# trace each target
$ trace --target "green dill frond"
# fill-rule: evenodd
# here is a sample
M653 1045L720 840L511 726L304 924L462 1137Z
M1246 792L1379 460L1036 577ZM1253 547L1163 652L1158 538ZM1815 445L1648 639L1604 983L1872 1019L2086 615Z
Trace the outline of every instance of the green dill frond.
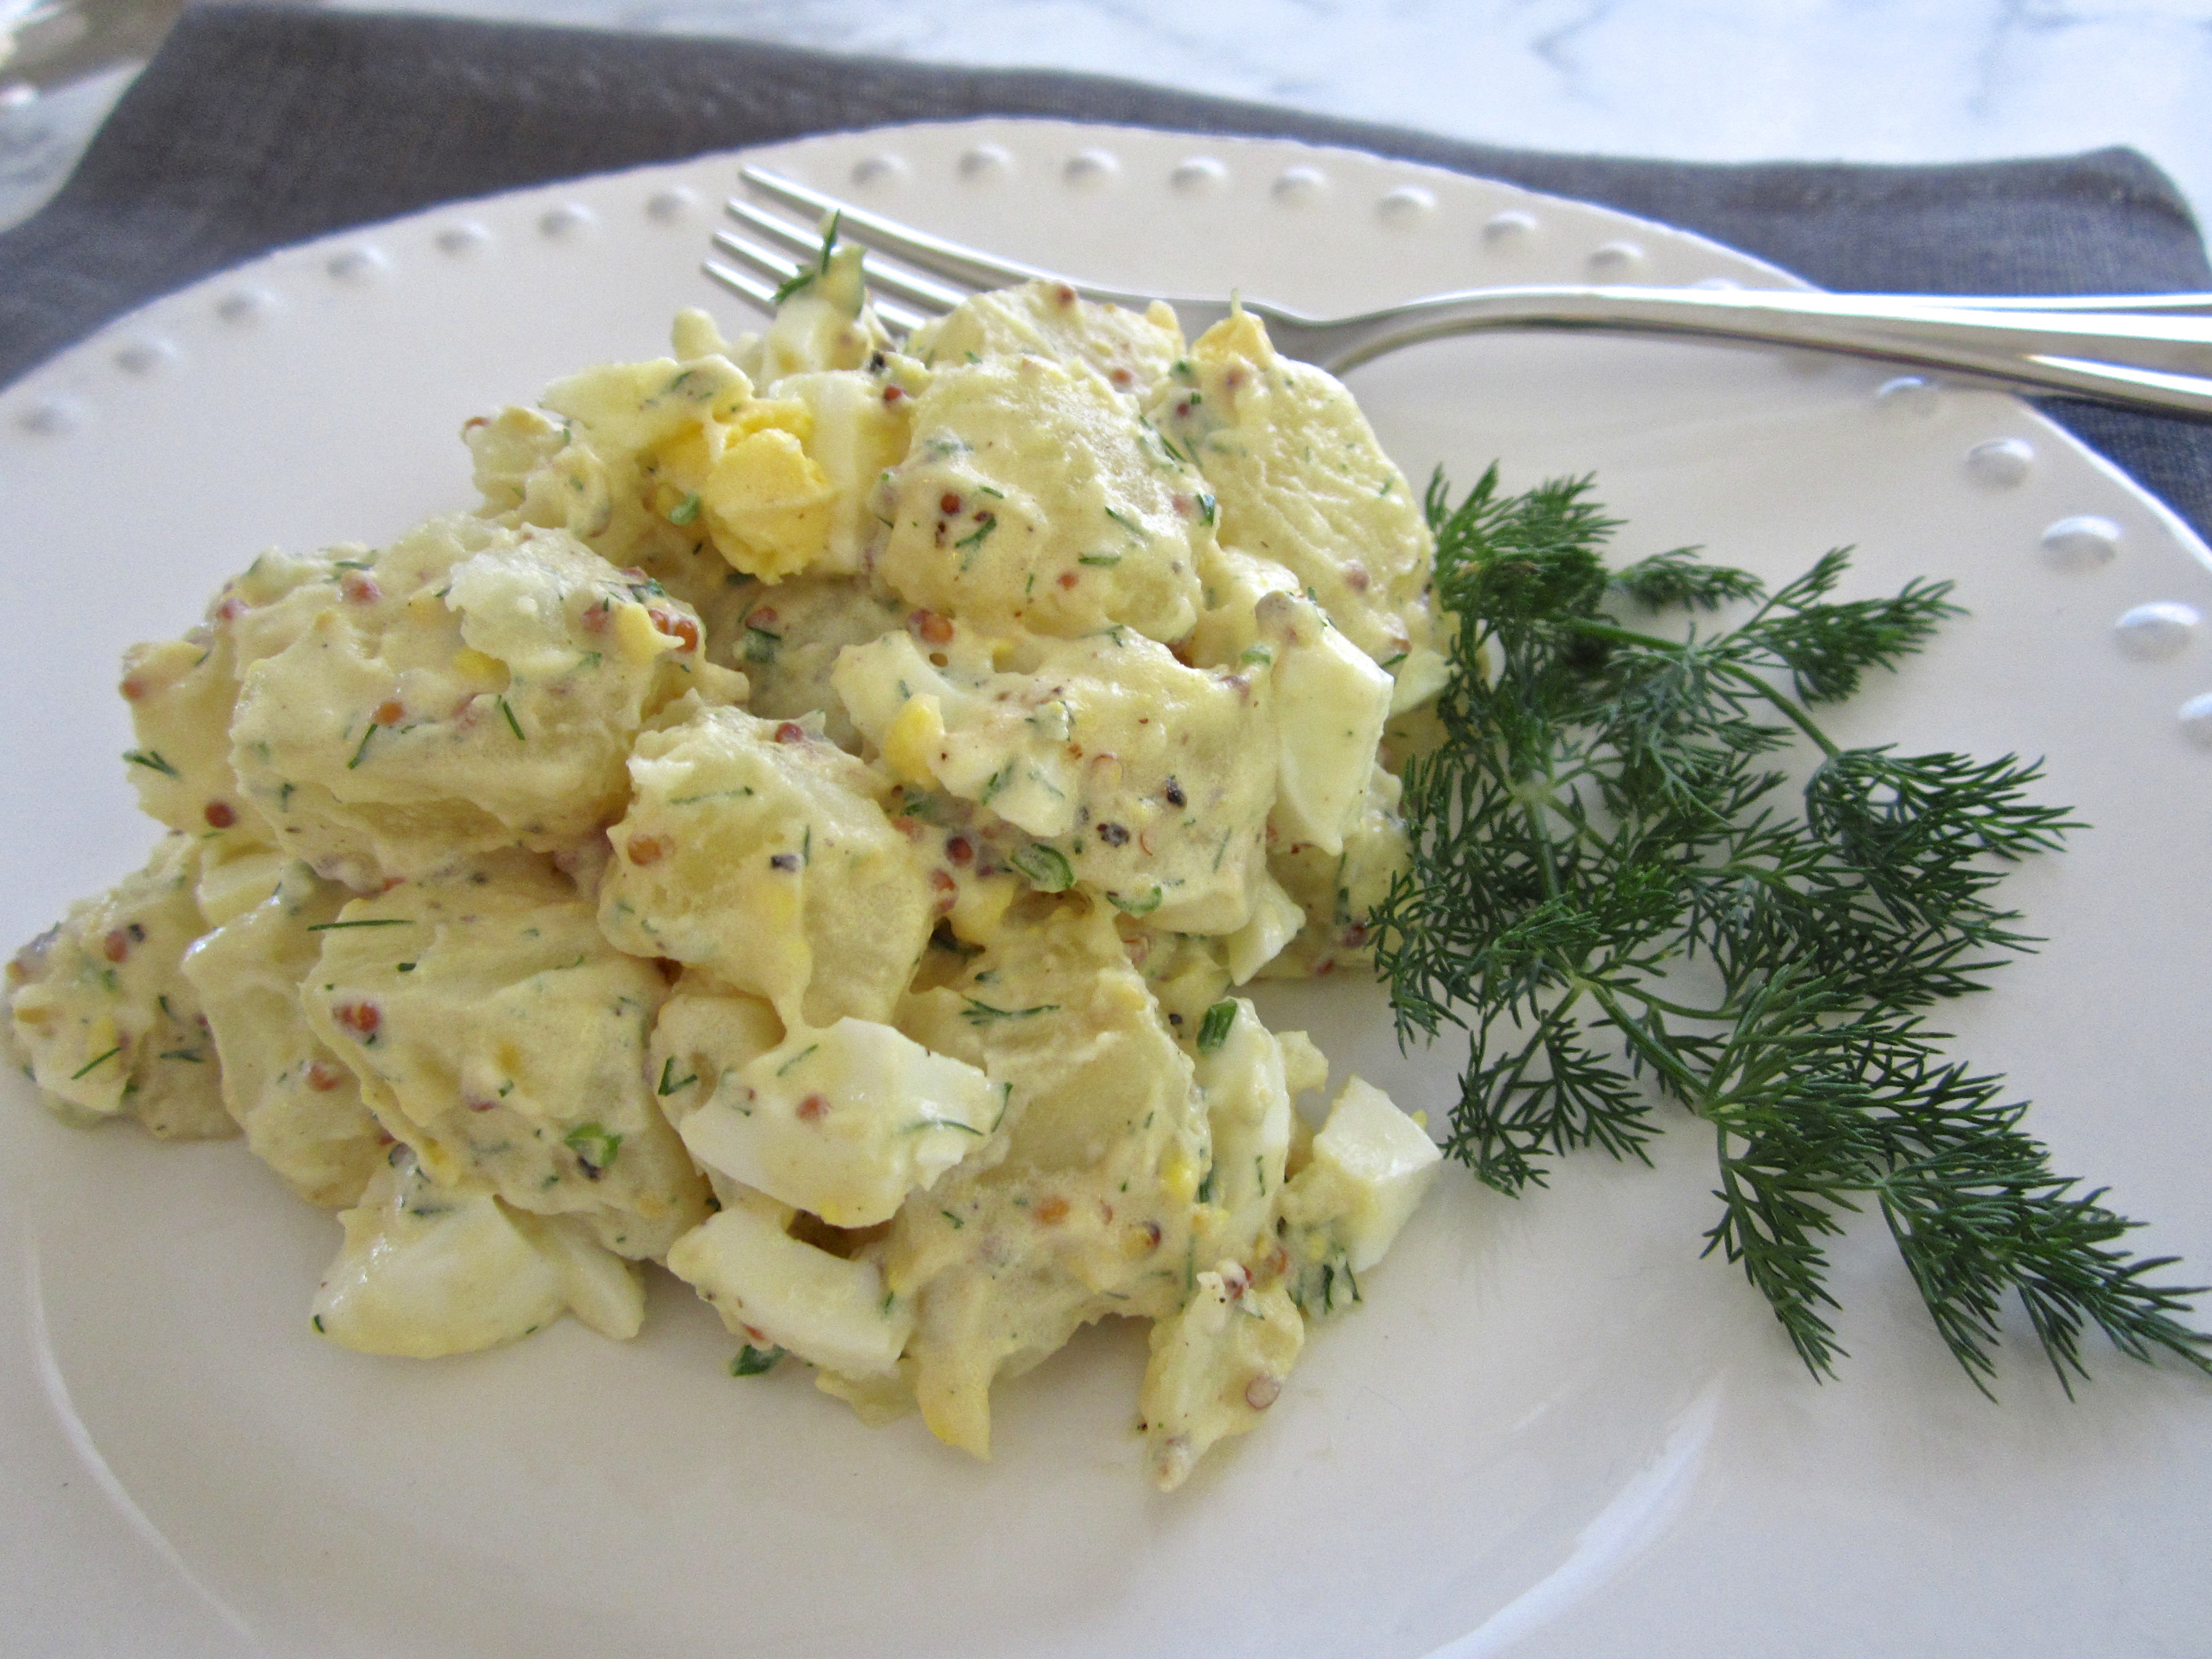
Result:
M1838 549L1823 556L1809 572L1776 593L1741 633L1748 655L1763 652L1793 675L1799 696L1814 702L1840 701L1856 693L1868 668L1895 668L1901 659L1917 651L1948 617L1963 614L1949 599L1953 584L1916 580L1893 596L1839 604L1826 599L1848 568L1848 552Z
M1445 607L1456 615L1496 622L1594 613L1610 578L1598 549L1616 526L1589 498L1590 479L1553 481L1517 496L1499 498L1497 467L1493 465L1455 508L1447 505L1448 486L1440 470L1431 479L1425 502L1437 542L1437 581Z
M2212 1340L2184 1323L2197 1290L2151 1281L2170 1261L2135 1260L2121 1243L2134 1225L2055 1172L2002 1084L1950 1057L1925 1012L1987 985L1995 969L2037 943L1991 896L2008 864L2059 847L2076 820L2033 799L2039 764L1835 745L1806 708L1844 697L1920 648L1956 609L1948 584L1917 581L1887 598L1838 600L1849 556L1833 550L1779 590L1677 549L1610 573L1601 551L1614 526L1578 478L1502 496L1495 466L1455 506L1440 474L1426 493L1454 674L1436 708L1446 741L1405 764L1402 805L1413 857L1370 920L1401 1041L1463 1028L1471 1045L1445 1146L1486 1182L1510 1194L1544 1183L1548 1160L1588 1146L1642 1158L1668 1103L1704 1121L1715 1136L1720 1212L1705 1239L1760 1289L1808 1369L1826 1376L1839 1356L1826 1251L1855 1213L1880 1211L1944 1341L1978 1387L1988 1389L2005 1298L2018 1296L2063 1382L2086 1373L2080 1341L2092 1325L2131 1357L2172 1355L2212 1371ZM1645 632L1607 605L1709 613L1748 605L1741 621L1671 639ZM1820 756L1793 814L1774 758L1802 741Z
M824 221L818 254L815 261L801 267L778 286L771 298L777 306L830 275L833 256L836 249L842 228L842 212L833 212Z
M1611 580L1615 592L1650 610L1692 609L1713 611L1728 603L1764 598L1765 585L1750 572L1700 562L1695 549L1681 548L1648 556L1614 573Z

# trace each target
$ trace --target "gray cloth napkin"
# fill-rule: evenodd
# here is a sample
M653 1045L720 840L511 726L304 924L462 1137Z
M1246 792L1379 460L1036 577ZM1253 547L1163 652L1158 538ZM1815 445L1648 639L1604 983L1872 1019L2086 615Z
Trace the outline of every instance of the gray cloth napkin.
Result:
M1281 136L1364 149L1601 203L1706 234L1835 289L2066 294L2212 289L2204 248L2184 198L2150 162L2124 148L2048 159L1927 167L1790 163L1715 165L1538 154L1075 74L967 70L828 54L755 43L483 24L451 19L212 5L189 9L158 56L123 99L64 190L39 216L0 237L0 383L13 378L133 307L272 247L449 201L586 173L873 124L989 115L1033 115L1203 131ZM2212 425L2052 400L2046 407L2212 537Z

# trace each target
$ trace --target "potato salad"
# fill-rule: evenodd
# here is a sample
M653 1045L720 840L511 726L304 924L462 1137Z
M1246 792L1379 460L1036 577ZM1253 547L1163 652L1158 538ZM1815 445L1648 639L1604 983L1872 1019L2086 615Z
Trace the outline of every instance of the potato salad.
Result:
M1238 313L1188 343L1164 306L1138 315L1045 283L984 295L897 344L865 303L856 251L837 251L799 279L764 334L726 340L702 313L678 319L672 357L593 368L466 428L481 506L425 522L387 545L264 553L219 591L199 626L125 654L121 687L137 731L126 770L165 835L148 864L21 950L7 970L11 1048L56 1111L183 1138L235 1133L307 1200L335 1212L341 1237L302 1323L303 1339L424 1358L519 1340L568 1313L610 1339L639 1332L649 1271L684 1279L741 1342L740 1374L789 1357L871 1424L915 1412L942 1442L988 1457L993 1390L1108 1315L1149 1323L1140 1413L1153 1479L1172 1488L1216 1441L1254 1428L1280 1394L1310 1324L1353 1304L1432 1176L1439 1154L1419 1124L1356 1076L1324 1103L1330 1064L1303 1032L1269 1030L1242 987L1366 966L1366 915L1406 860L1384 728L1439 688L1430 538L1418 501L1340 383L1275 353L1258 321Z

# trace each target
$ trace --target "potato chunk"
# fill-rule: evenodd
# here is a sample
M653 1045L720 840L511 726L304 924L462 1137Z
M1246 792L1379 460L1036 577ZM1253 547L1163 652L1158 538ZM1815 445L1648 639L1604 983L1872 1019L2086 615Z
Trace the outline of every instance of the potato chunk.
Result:
M914 447L888 481L891 526L876 574L906 601L994 630L1016 628L1072 639L1121 624L1163 642L1182 637L1197 618L1199 554L1212 541L1205 483L1166 450L1096 371L1023 356L941 369L915 404Z
M202 839L204 854L220 859L268 843L267 832L258 815L249 811L230 760L229 726L238 689L234 642L228 631L204 624L179 640L135 646L125 653L120 690L130 707L137 746L124 757L142 809L170 829Z
M1194 459L1218 500L1221 542L1285 566L1357 646L1395 675L1413 668L1433 691L1432 542L1414 491L1382 449L1350 392L1326 371L1278 356L1258 319L1239 312L1200 335L1149 408L1160 429Z
M131 1116L162 1138L208 1138L237 1132L222 1101L216 1049L204 1024L197 993L179 970L180 958L204 925L194 893L201 855L195 842L173 835L157 845L147 866L104 894L73 905L64 921L18 954L7 969L10 1053L29 1066L45 1100L65 1115Z
M1194 1272L1211 1264L1196 1234L1199 1181L1207 1161L1207 1122L1189 1065L1122 948L1106 907L1032 899L957 982L915 997L902 1015L910 1033L941 1053L965 1048L994 1081L1008 1087L1008 1148L1000 1162L963 1164L900 1211L883 1249L888 1287L916 1301L914 1387L928 1427L946 1443L988 1456L993 1381L1025 1370L1062 1345L1079 1325L1109 1314L1163 1316L1181 1307Z
M323 935L349 896L343 888L318 880L304 864L270 855L276 867L266 896L199 939L184 958L184 972L201 998L221 1060L224 1103L246 1134L248 1147L310 1201L330 1208L353 1205L384 1159L387 1138L363 1103L353 1073L315 1035L301 1010L300 988L319 962Z
M650 583L630 580L559 531L506 531L460 518L431 521L380 553L313 562L313 574L264 605L244 609L234 622L242 684L231 726L231 765L274 844L358 890L426 873L457 859L515 845L548 852L572 845L619 814L627 792L623 760L645 718L689 688L703 686L724 699L743 693L740 678L702 662L696 617Z
M1278 765L1266 678L1189 669L1142 635L1121 632L1076 641L1027 641L996 673L957 661L940 670L902 633L843 652L831 678L855 724L898 769L921 768L931 781L1025 831L1036 845L1012 855L1014 866L1044 891L1081 884L1157 927L1189 933L1231 933L1249 921Z
M656 1020L648 1055L647 1073L659 1107L678 1131L720 1090L726 1075L735 1073L781 1042L785 1028L772 1006L759 998L725 986L707 969L687 967ZM718 1202L728 1208L744 1187L711 1165L701 1166Z
M634 1259L655 1255L706 1213L707 1189L653 1098L645 1073L647 1036L666 988L653 964L620 954L601 937L591 909L562 878L527 855L509 854L348 904L329 932L301 999L310 1027L356 1074L365 1100L386 1129L413 1148L433 1180L447 1188L489 1190L518 1210L582 1218L605 1247Z
M908 349L930 364L954 365L986 357L1028 355L1048 358L1064 365L1085 364L1097 372L1115 391L1139 404L1146 401L1184 350L1184 339L1172 308L1157 301L1144 313L1085 300L1066 283L1040 281L974 295L943 319L915 331Z
M771 585L753 582L725 590L705 617L713 658L744 673L750 687L749 712L773 721L801 720L818 714L823 735L849 751L858 752L861 740L830 684L832 671L839 652L899 629L904 611L856 578L826 578L805 574Z
M878 1021L889 1013L921 954L933 920L931 892L903 838L873 799L876 779L871 769L795 722L768 722L729 708L708 708L676 726L641 738L629 764L636 791L629 812L611 834L617 857L599 891L599 918L609 939L629 952L708 966L732 987L768 999L789 1025L825 1025L845 1015Z
M1153 1480L1163 1491L1182 1485L1200 1457L1222 1437L1249 1431L1277 1399L1304 1343L1304 1320L1282 1286L1250 1287L1240 1266L1232 1263L1229 1271L1198 1274L1194 1295L1177 1315L1154 1323L1140 1401Z

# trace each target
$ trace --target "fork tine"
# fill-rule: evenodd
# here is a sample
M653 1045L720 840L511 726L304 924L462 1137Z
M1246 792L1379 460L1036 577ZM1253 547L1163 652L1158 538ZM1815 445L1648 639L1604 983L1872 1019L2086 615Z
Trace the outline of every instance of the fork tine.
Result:
M703 263L702 269L707 276L765 313L773 315L775 308L774 288L735 268L710 258Z
M799 263L726 230L716 230L712 238L714 246L775 280L766 283L740 270L709 258L703 267L708 275L773 317L777 308L779 289L802 270ZM909 333L931 319L929 316L891 300L875 295L872 301L878 319L898 332Z
M845 234L865 246L890 252L920 268L981 289L1036 280L1065 281L1058 273L985 254L977 250L932 236L908 226L846 203L767 170L749 165L741 169L741 179L748 186L789 208L817 214L840 213Z
M942 313L952 310L971 296L969 290L952 288L883 260L871 260L865 268L868 285L928 312ZM808 229L734 198L726 204L726 211L741 223L804 257L811 258L818 248L821 232Z
M1205 324L1218 319L1227 309L1220 300L1114 288L994 255L933 235L893 219L854 205L757 166L741 167L740 179L750 188L787 207L817 214L836 212L842 216L842 234L866 247L892 254L924 270L975 289L987 289L1033 281L1065 284L1086 299L1141 311L1160 298ZM1271 308L1263 313L1271 317L1283 313Z
M915 311L894 301L878 295L872 297L872 304L878 318L899 333L910 335L913 331L934 319L933 316Z
M811 258L818 252L822 234L819 223L811 228L755 207L750 204L735 197L726 199L724 205L726 214L800 258Z
M802 267L799 262L749 240L726 229L717 229L711 238L716 247L732 254L779 284L796 276Z

